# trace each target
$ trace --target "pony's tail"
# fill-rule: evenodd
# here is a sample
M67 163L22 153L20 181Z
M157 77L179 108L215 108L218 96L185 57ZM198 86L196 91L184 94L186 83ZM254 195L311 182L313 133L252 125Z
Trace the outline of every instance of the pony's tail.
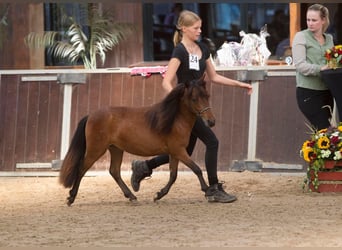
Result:
M85 116L85 117L81 119L71 141L70 146L66 155L63 161L59 177L59 182L66 188L72 187L74 182L77 177L79 173L80 166L83 162L84 155L86 150L86 146L85 127L89 116Z

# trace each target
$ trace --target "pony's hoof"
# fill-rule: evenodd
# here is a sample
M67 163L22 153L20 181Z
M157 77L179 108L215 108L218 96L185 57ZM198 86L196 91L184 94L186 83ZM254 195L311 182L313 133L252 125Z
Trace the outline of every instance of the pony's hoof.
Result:
M130 205L131 203L134 207L135 206L139 205L139 203L137 199L133 199L135 200L130 200Z
M205 186L207 187L201 188L201 189L204 193L208 190L209 186Z
M70 197L68 197L67 200L67 205L70 207L74 201L74 199Z
M133 198L129 198L129 201L133 203L136 203L137 202L137 198L135 197L131 197Z
M154 197L153 200L155 202L159 200L164 196L161 192L157 192Z

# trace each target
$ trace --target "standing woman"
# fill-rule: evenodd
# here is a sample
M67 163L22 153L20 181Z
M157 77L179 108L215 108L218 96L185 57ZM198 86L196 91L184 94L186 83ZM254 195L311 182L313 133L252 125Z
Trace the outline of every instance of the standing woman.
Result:
M206 45L198 41L201 34L201 27L202 21L198 15L190 11L185 10L181 12L177 24L177 29L174 36L174 41L175 47L168 65L168 68L162 83L163 86L168 93L172 90L174 82L182 83L201 78L205 72L213 83L217 83L245 88L250 95L252 91L251 85L227 78L217 73L211 61L209 51ZM195 146L198 137L206 146L205 163L208 177L209 187L205 194L208 201L213 202L219 202L226 203L235 201L236 197L225 192L221 184L218 180L217 171L218 140L212 130L204 124L201 118L198 118L193 128L187 149L187 152L191 155ZM132 161L132 169L131 184L135 192L138 191L140 186L140 182L146 177L151 175L153 169L161 165L169 162L169 155L161 155L146 161Z
M334 106L333 98L327 87L323 82L320 76L320 72L329 68L324 57L325 51L333 47L333 37L329 34L325 33L329 25L329 12L327 8L319 4L313 4L308 8L306 16L307 25L307 29L301 31L296 34L293 40L292 47L293 60L296 67L296 87L297 103L300 110L308 120L314 129L319 130L330 126L331 112Z

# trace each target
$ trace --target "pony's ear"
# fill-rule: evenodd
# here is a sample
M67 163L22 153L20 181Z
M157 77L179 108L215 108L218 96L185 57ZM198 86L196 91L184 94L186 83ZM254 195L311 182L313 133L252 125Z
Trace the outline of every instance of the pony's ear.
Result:
M190 85L190 81L186 81L184 84L187 89Z

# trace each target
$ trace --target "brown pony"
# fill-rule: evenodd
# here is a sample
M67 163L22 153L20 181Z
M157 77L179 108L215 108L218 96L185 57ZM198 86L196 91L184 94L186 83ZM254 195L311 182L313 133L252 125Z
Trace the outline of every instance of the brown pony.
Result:
M191 131L197 116L201 116L208 126L213 126L216 122L209 105L209 96L204 78L183 84L179 84L160 102L148 107L111 107L99 110L80 120L61 168L60 175L60 182L65 188L71 187L67 201L69 206L74 202L83 176L100 157L109 149L111 160L109 172L123 192L125 197L132 201L137 199L121 178L120 170L124 151L141 156L152 156L166 153L170 155L170 177L167 185L158 192L153 200L158 200L165 196L177 178L178 162L182 162L192 170L198 177L202 191L205 191L208 187L203 177L200 167L191 159L186 150L189 140Z

